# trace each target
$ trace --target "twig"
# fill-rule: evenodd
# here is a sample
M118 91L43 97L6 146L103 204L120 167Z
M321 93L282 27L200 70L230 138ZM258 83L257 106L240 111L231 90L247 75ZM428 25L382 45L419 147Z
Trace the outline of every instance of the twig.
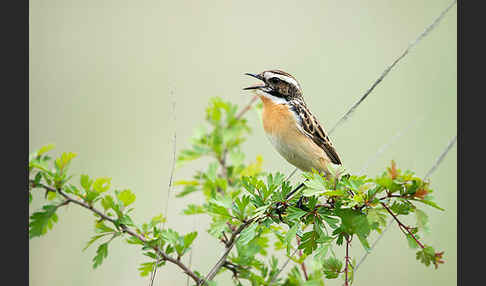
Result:
M193 266L192 265L193 251L194 247L191 247L189 255L189 264L188 266L189 268ZM193 226L192 228L193 230L196 229L196 216L193 216ZM189 286L189 277L188 275L186 282L186 286Z
M352 238L346 237L346 248L345 265L345 270L344 268L345 276L345 286L348 286L348 274L349 268L348 270L349 264L349 246Z
M219 270L224 264L226 260L227 257L234 246L237 240L237 236L248 226L253 222L255 218L248 220L242 224L234 231L233 232L231 237L226 245L225 251L224 251L222 255L218 261L208 273L205 279L204 280L199 282L198 285L205 282L206 281L211 281L216 275Z
M88 204L84 202L78 200L70 196L60 189L56 189L44 184L40 183L35 186L41 187L47 190L56 192L58 193L71 203L76 204L91 211L97 215L103 220L109 221L116 226L116 221L109 217L99 210ZM168 261L176 265L180 268L188 275L198 284L201 279L197 275L180 261L170 256L163 251L157 246L149 246L154 250L161 256L163 260ZM147 241L142 235L138 234L133 230L122 224L121 227L123 232L128 234L138 239L147 245ZM30 183L34 183L34 180L29 180Z
M306 281L310 280L309 279L306 268L305 261L303 261L300 265L304 275ZM299 248L300 243L300 239L297 235L297 242L298 244L297 249L299 249L298 253L299 254L299 258L301 258L303 254L302 255L302 250L300 249Z
M255 95L245 107L236 115L236 119L240 119L246 112L250 110L254 102L257 100L258 96Z
M298 250L298 246L294 251L287 259L277 272L272 278L272 279L269 284L269 285L273 285L271 284L274 283L278 275L280 274L290 261L292 256L294 256L297 252Z
M165 224L168 218L168 210L170 195L172 187L173 181L173 177L175 168L176 156L176 132L177 128L175 127L176 119L176 104L175 99L172 103L172 108L174 127L173 141L172 160L172 164L170 174L169 182L167 192L167 197L165 207L165 212L164 212L166 217L163 223L162 224L162 231L165 227ZM150 279L150 286L154 286L153 285L157 271L157 266L159 259L159 255L157 254L156 262L153 267L151 272ZM162 241L160 241L159 247L160 249L162 245ZM173 92L170 93L173 95ZM160 227L160 222L159 225Z

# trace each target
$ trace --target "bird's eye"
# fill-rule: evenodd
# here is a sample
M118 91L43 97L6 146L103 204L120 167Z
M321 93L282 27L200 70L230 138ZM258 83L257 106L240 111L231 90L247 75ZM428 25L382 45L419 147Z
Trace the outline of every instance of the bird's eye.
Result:
M273 77L269 79L269 82L273 84L277 84L278 83L280 79L276 77Z

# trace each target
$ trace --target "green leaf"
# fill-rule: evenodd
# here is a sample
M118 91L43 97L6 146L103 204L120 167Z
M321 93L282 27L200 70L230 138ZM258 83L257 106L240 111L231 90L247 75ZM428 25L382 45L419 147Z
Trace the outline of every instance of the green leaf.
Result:
M258 224L257 223L253 223L242 231L239 236L237 242L238 244L242 245L246 244L253 239L256 235L256 230L258 226Z
M88 175L84 175L84 174L80 176L80 183L83 188L85 191L89 191L90 190L93 183L93 180L90 179Z
M110 188L111 184L111 178L107 177L100 177L95 180L93 186L94 191L98 193L99 194L105 192Z
M134 202L136 198L135 194L130 191L132 190L126 189L116 194L117 198L122 202L125 207L128 206ZM96 182L95 183L96 185Z
M140 276L144 277L149 275L152 271L155 264L155 262L144 262L146 263L142 263L140 267L138 268Z
M294 238L295 238L299 227L299 223L294 223L294 224L289 230L285 236L285 241L287 245L287 254L289 254L290 253L291 243Z
M416 218L417 220L417 224L418 228L426 233L430 232L429 231L429 229L427 225L428 221L428 217L426 213L423 211L419 209L415 209Z
M287 209L287 218L289 221L293 221L298 220L303 216L307 214L307 212L299 208L291 206L290 205Z
M115 204L115 202L112 196L110 195L105 195L101 201L101 203L105 211L109 209L110 209L114 208Z
M108 253L108 242L102 244L97 248L96 255L93 259L93 268L95 269L102 264L103 260L107 257Z
M442 211L446 210L444 209L439 206L434 202L429 200L413 199L413 201L415 201L420 202L433 207Z
M53 205L46 205L42 207L42 210L34 213L30 216L29 231L29 238L31 238L43 235L47 232L48 229L52 229L53 224L57 222L58 218L56 214L57 206Z
M188 249L192 244L194 240L197 236L197 232L191 232L185 235L183 241L184 239L184 248Z
M108 234L106 233L104 234L96 235L91 238L87 243L85 247L84 247L82 251L84 251L91 245L96 241L106 235Z
M36 155L39 156L40 156L55 148L55 144L48 144L44 146L43 146L38 150Z
M61 154L61 157L55 160L55 166L61 171L67 168L71 160L77 156L77 154L75 153L69 152L67 153L65 152Z
M329 258L324 260L323 264L323 268L325 276L328 279L334 279L338 277L341 271L342 266L342 262L336 258L332 257Z
M315 231L311 231L304 233L302 236L301 242L298 248L303 250L304 254L309 255L317 248L317 241L319 237L319 234Z
M177 197L179 198L200 190L201 189L194 185L186 185L181 192L177 193L176 196Z
M204 213L204 208L201 206L200 206L193 204L189 204L186 209L183 210L183 213L186 215L191 215L200 214Z
M154 216L151 220L150 225L153 226L158 225L156 224L162 223L166 221L166 218L162 215L164 214L160 214L156 216Z

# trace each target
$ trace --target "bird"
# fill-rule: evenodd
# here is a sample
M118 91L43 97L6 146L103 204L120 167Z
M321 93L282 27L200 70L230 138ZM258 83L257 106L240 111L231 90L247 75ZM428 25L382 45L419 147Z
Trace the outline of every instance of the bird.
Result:
M342 161L328 135L322 125L312 113L305 102L300 84L292 75L281 70L267 70L258 74L248 73L244 74L262 81L259 84L244 88L244 90L253 90L260 99L263 105L262 119L263 123L263 128L268 139L282 157L288 162L302 171L309 172L314 169L329 178L331 172L329 168L331 164L342 165Z

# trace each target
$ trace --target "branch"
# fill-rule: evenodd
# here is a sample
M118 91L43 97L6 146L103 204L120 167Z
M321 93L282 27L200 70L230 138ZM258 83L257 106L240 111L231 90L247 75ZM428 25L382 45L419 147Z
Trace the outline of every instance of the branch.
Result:
M272 285L276 279L279 274L280 274L290 261L292 256L293 256L297 253L298 249L298 246L294 251L287 259L278 271L272 278L272 279L269 284L270 285Z
M246 112L250 110L254 102L257 100L258 96L255 95L245 107L236 115L236 119L240 119Z
M198 285L201 285L203 282L210 281L214 278L221 267L225 264L226 260L227 257L234 246L237 240L236 237L249 225L256 219L254 218L253 218L249 220L240 225L235 231L233 231L232 235L228 242L226 243L226 247L224 252L220 259L218 261L209 272L204 280L199 282Z
M309 279L306 269L305 261L303 261L300 265L303 272L304 276L307 282ZM297 249L299 249L298 253L299 254L299 258L301 258L303 254L302 255L302 250L298 248L300 247L299 246L301 241L299 237L297 235L297 242L298 244Z
M70 196L60 189L56 189L42 183L36 184L35 183L34 180L29 180L29 182L37 187L41 187L46 190L56 192L62 196L67 200L62 204L72 203L76 204L82 207L91 211L97 215L103 220L109 221L116 226L117 225L114 219L106 215L102 212L90 205L84 202L78 200ZM197 283L201 280L194 272L187 267L180 261L176 259L171 257L163 251L157 246L149 246L154 250L164 259L162 260L168 261L176 265L180 268L188 275ZM147 241L144 237L137 233L133 230L122 224L121 227L122 231L138 239L144 243L147 243Z
M345 286L348 286L348 276L349 258L350 260L349 253L349 247L351 240L351 238L346 237L346 248L345 265L345 270L344 268L345 276Z
M409 227L405 226L397 217L389 208L385 203L381 202L381 204L387 211L395 220L402 229L412 236L412 237L423 250L425 247L415 236L409 229Z

